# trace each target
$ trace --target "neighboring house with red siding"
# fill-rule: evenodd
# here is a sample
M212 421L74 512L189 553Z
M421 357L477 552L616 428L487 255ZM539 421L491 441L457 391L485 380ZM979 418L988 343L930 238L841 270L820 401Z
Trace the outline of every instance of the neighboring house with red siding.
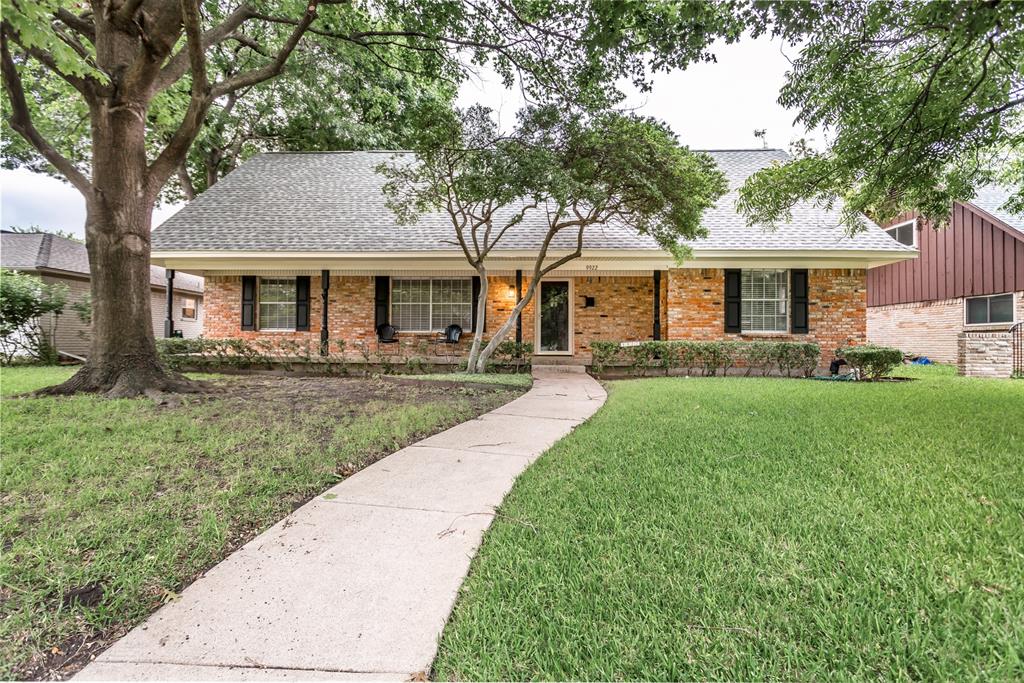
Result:
M482 285L454 242L450 219L441 212L427 214L412 224L400 224L386 204L378 165L393 158L395 152L339 152L331 153L267 153L248 160L153 231L153 262L167 267L202 274L206 279L205 336L318 346L342 340L353 355L360 344L374 344L378 325L393 324L402 339L428 340L452 323L468 332L481 324L486 334L503 322L516 302L546 229L546 215L536 210L508 232L488 258L489 284L482 321L474 313ZM787 158L780 150L726 150L709 152L727 177L730 191L702 217L709 235L689 242L693 256L680 265L654 241L621 224L598 226L586 232L582 256L543 278L536 299L523 311L517 337L534 344L538 356L562 356L561 362L589 363L591 341L758 339L813 341L821 345L826 363L836 348L866 340L866 274L869 268L916 257L916 251L889 238L876 224L852 237L844 232L840 206L825 208L806 202L795 206L789 219L771 229L749 226L736 209L737 190L754 171ZM571 252L576 237L562 234L552 245L551 257Z
M985 187L971 202L954 204L948 228L937 231L915 214L908 213L883 226L893 239L920 250L920 258L875 268L868 273L868 337L871 342L896 347L909 354L924 355L935 361L951 363L959 362L961 335L1006 331L1013 323L1024 320L1024 216L1012 214L1002 209L1010 193L998 187Z
M55 343L58 351L79 358L87 356L90 342L89 327L70 306L87 298L90 290L90 269L85 245L69 239L48 233L18 233L3 231L0 235L0 267L39 276L44 282L64 284L68 289L67 305L63 313L54 320L48 317L42 321L43 329L54 330ZM201 335L204 313L204 283L201 277L178 272L174 277L173 314L176 328L187 338ZM151 266L151 303L153 327L156 336L163 336L167 308L166 291L166 273L163 267Z

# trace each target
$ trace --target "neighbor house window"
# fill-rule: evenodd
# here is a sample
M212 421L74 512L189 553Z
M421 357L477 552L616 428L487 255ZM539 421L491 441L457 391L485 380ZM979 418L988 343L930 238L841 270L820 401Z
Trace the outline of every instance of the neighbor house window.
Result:
M916 224L916 219L910 221L898 224L886 229L887 234L900 243L909 246L914 246L915 242Z
M181 302L181 315L183 319L195 320L197 315L197 300L194 298L186 297L182 297Z
M260 278L259 282L258 303L258 327L262 330L294 330L296 326L296 278Z
M1014 319L1013 302L1013 293L1008 293L1000 295L966 298L966 323L970 325L1003 323L1012 323Z
M422 332L441 331L451 324L458 325L468 332L472 326L472 280L467 278L457 279L392 279L391 292L391 322L398 330L409 332Z
M788 330L788 270L743 270L741 274L741 331L746 332L784 332Z

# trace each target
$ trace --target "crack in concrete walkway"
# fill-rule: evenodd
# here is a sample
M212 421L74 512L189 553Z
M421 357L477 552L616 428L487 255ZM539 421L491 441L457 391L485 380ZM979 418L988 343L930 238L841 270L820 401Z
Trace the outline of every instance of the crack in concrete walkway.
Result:
M226 558L77 674L79 680L402 680L431 669L439 637L483 535L516 477L548 448L597 411L606 399L601 385L584 373L538 366L531 391L500 408L407 447L362 470L294 512Z

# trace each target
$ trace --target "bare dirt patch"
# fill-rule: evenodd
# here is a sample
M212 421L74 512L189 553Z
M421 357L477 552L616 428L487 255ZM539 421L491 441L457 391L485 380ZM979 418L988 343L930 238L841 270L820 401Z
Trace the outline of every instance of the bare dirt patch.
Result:
M11 490L1 498L12 503L1 520L12 533L3 539L10 587L0 587L0 673L22 680L63 680L73 675L144 618L237 548L327 488L402 447L502 405L526 391L520 387L396 381L380 378L288 376L263 374L203 377L211 391L162 405L144 401L119 404L98 398L25 398L6 404L3 435L12 472L48 473L11 480ZM65 457L78 473L72 480L44 464ZM140 552L127 559L120 550L127 544L138 544ZM146 495L124 496L125 487L140 487ZM157 566L145 559L148 554L170 559ZM40 431L53 435L41 441Z

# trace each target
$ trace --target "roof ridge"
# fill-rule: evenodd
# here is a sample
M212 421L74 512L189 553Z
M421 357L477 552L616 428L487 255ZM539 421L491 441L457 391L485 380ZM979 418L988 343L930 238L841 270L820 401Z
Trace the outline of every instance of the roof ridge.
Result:
M41 239L39 250L37 253L36 262L35 264L37 268L42 267L47 267L49 261L52 248L52 242L53 234L44 232Z

